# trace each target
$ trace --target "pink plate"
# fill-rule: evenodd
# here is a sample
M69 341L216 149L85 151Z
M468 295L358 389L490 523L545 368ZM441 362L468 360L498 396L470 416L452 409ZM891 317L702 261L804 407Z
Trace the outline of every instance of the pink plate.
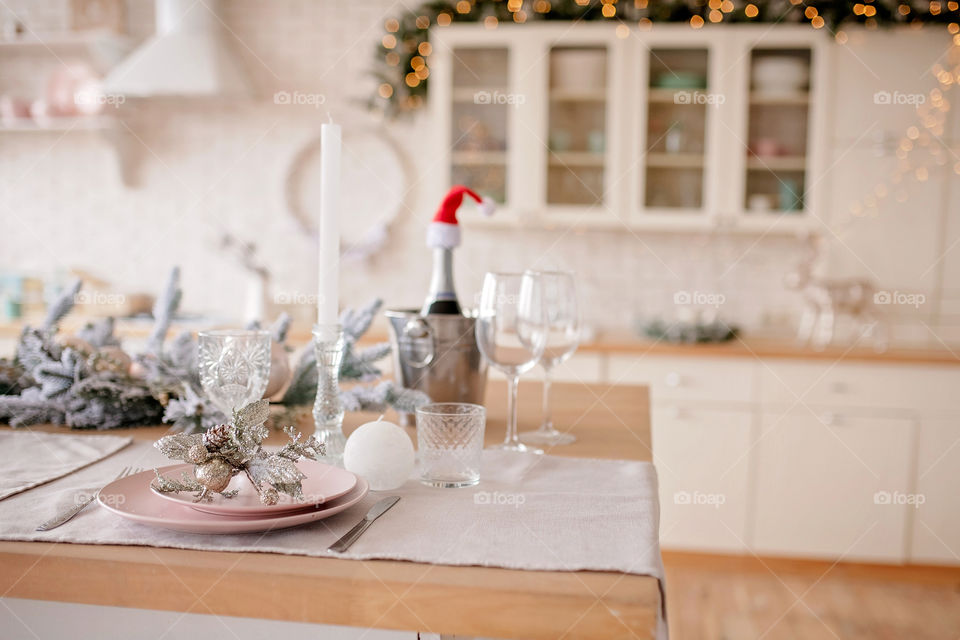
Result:
M149 487L154 471L146 471L110 483L100 491L98 498L100 505L119 516L136 522L182 532L210 534L228 534L262 532L291 527L330 517L347 509L361 500L368 493L369 485L363 478L359 478L355 487L347 494L314 508L270 517L244 517L216 515L202 512L181 504L159 498ZM164 467L161 472L167 471L172 467Z
M250 517L268 517L315 508L319 505L348 493L357 485L357 476L346 470L312 460L301 460L296 464L306 477L302 481L304 500L298 501L284 494L280 494L279 502L272 506L262 504L256 491L246 476L241 474L231 479L228 489L240 491L237 496L229 499L215 493L211 502L195 503L193 492L175 493L163 493L153 490L160 497L210 514ZM160 474L177 480L184 472L192 478L192 464L180 464L162 468Z

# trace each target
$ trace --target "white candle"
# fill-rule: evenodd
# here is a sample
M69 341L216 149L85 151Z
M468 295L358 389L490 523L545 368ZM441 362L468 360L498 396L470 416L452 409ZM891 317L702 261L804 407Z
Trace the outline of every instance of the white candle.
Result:
M338 281L339 277L340 243L338 217L340 182L341 126L331 123L321 125L321 198L319 232L319 271L318 316L317 321L319 325L333 325L338 323Z

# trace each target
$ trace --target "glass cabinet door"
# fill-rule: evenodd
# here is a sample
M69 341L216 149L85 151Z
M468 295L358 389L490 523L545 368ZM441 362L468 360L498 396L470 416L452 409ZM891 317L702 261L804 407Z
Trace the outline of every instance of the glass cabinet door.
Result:
M550 49L549 78L548 164L546 201L548 205L596 205L603 203L605 161L607 141L606 109L607 105L607 48L602 46L568 46Z
M484 48L458 47L453 52L451 142L451 183L466 185L503 204L506 197L506 179L508 110L511 103L508 79L508 50L503 47Z
M646 147L644 151L644 185L641 206L654 211L665 210L669 213L697 213L704 205L705 154L707 122L711 111L716 111L720 97L711 93L708 84L709 53L706 48L677 49L673 48L651 48L649 54L649 83L646 91L647 99Z
M744 209L749 216L773 216L802 214L807 205L804 200L809 132L811 53L809 48L785 49L753 48L750 55L750 79Z

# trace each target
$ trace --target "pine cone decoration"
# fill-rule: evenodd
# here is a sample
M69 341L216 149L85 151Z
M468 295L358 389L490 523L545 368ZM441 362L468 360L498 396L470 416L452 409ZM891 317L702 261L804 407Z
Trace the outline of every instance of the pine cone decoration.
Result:
M213 452L217 451L231 440L232 432L232 426L225 424L219 424L208 429L203 436L203 442L207 449Z

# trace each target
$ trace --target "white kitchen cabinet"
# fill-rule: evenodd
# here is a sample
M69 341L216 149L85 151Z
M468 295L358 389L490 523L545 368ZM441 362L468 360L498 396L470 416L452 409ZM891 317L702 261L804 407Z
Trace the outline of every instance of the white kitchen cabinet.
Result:
M762 429L756 451L756 504L752 549L757 554L814 556L852 560L901 562L907 559L907 540L912 483L911 479L916 425L913 420L830 414L821 418L803 409L785 414L765 413L761 421Z
M750 495L750 446L754 439L753 415L748 411L728 411L683 407L674 405L652 411L653 458L658 470L661 506L661 543L663 548L744 552L748 547L748 519Z
M825 33L802 26L733 25L720 29L691 30L687 25L657 25L647 31L636 27L619 38L615 24L543 24L501 25L491 30L478 23L433 27L429 104L439 132L434 156L442 170L434 172L437 198L454 182L465 181L503 203L503 213L483 223L474 212L464 212L464 223L552 227L558 224L599 228L705 229L720 224L751 230L794 231L818 223L825 216L819 200L826 182L824 151L829 136L827 122L831 42ZM758 66L795 61L800 82L776 87L758 79Z
M641 34L643 46L632 51L632 104L629 137L637 142L630 146L629 166L636 169L625 177L629 192L628 199L635 221L641 226L657 226L665 228L704 228L714 223L721 195L719 188L729 148L725 150L724 139L728 125L720 121L729 109L722 91L724 71L726 67L724 38L707 38L693 30L653 30Z
M498 217L503 221L512 220L513 210L522 199L518 197L519 181L526 177L518 171L518 154L523 151L514 143L521 135L517 115L518 109L530 108L514 100L506 101L516 77L520 47L506 39L503 32L488 32L462 29L455 41L446 46L437 38L431 55L430 100L432 104L443 103L444 109L433 109L432 116L437 134L435 157L436 166L444 167L441 194L454 182L464 182L500 203Z
M866 561L960 564L960 404L960 368L950 365L895 362L854 362L804 358L699 356L692 350L686 355L604 354L599 364L605 384L648 384L652 402L653 453L661 484L662 536L664 547L692 550L802 556ZM690 506L676 502L678 492L682 501L690 497ZM718 494L724 494L725 504L717 507Z
M719 358L690 358L680 357L611 355L608 364L608 381L615 384L646 384L650 386L654 407L663 401L676 401L718 403L752 403L755 396L755 386L756 370L754 361Z
M825 162L828 146L831 63L834 47L821 31L809 29L742 29L730 35L728 81L720 88L729 94L731 121L724 143L730 149L727 161L735 173L724 192L728 199L721 203L722 214L729 217L738 228L796 230L823 225L828 215L822 195L830 173ZM789 76L794 76L795 83L785 82Z
M621 168L626 142L619 134L623 129L626 84L619 81L628 71L628 43L616 37L608 25L591 25L586 29L550 27L538 33L541 50L534 59L547 66L545 91L546 99L534 100L539 106L536 123L529 123L536 139L526 139L523 143L531 145L530 156L534 166L547 175L543 190L533 198L539 223L546 225L583 219L613 222L617 211L622 209ZM527 85L525 90L529 93L538 88Z
M960 414L951 418L927 419L921 423L918 448L915 493L923 499L913 514L913 520L910 558L912 562L936 564L960 564Z
M615 37L612 25L582 24L574 28L552 25L503 25L493 31L474 23L432 28L430 111L439 131L435 153L437 165L435 189L439 199L452 182L467 180L481 192L501 201L502 206L496 217L486 220L471 211L462 211L463 223L502 225L534 224L545 225L576 219L617 221L613 213L623 207L618 170L623 163L625 141L622 137L626 86L617 80L625 75L627 42ZM494 76L482 71L495 54L503 62ZM582 82L570 81L563 71L568 68L579 75Z
M874 364L815 362L801 362L785 360L770 360L763 363L759 369L760 402L765 405L791 406L801 400L803 404L846 408L887 409L918 414L953 412L960 414L960 402L957 398L955 390L960 387L960 371L955 367L935 365Z

